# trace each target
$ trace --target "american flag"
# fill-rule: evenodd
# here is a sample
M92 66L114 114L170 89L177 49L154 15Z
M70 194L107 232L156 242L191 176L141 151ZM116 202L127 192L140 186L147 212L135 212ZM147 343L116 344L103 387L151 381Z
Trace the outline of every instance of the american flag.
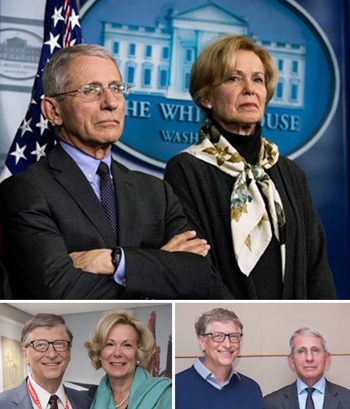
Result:
M13 174L23 171L30 165L36 162L42 157L46 155L56 142L56 139L54 127L43 117L40 107L41 100L43 96L42 79L42 75L43 67L55 52L62 48L81 43L82 39L81 28L76 0L47 0L46 5L44 25L44 40L41 53L38 70L33 87L31 99L27 113L17 132L8 154L4 167L0 176L0 182Z

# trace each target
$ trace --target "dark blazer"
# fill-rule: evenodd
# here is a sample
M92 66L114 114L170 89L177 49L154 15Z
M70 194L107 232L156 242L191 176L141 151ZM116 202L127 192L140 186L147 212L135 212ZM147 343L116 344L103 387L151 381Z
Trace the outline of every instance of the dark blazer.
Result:
M189 221L200 235L212 245L210 256L214 265L221 274L222 280L235 298L240 299L336 299L336 294L332 274L328 265L325 233L314 205L304 172L292 161L280 155L277 164L267 171L274 183L280 195L284 208L287 226L286 243L286 264L285 277L282 290L281 272L273 262L280 253L279 245L273 240L249 276L243 275L237 264L232 245L232 234L230 224L230 199L235 178L187 153L179 153L168 162L164 178L170 183L183 206Z
M4 267L2 262L0 259L0 299L9 299L12 297L11 292L9 285L9 281L7 272Z
M33 407L27 387L25 379L18 387L11 389L0 394L0 407L5 409L33 409ZM89 409L93 399L86 394L82 392L77 391L73 389L65 387L65 391L67 395L68 399L71 404L73 409Z
M264 397L265 409L298 409L299 407L296 384L296 382L287 386ZM330 382L326 381L326 388L325 399L323 409L350 409L350 390Z
M0 211L4 242L3 261L9 274L13 297L21 299L81 299L176 298L230 298L230 294L212 270L208 259L191 253L177 252L172 253L160 250L173 236L189 229L182 207L168 184L155 177L139 172L131 171L113 160L112 169L117 197L119 245L124 249L126 262L127 288L117 285L110 276L92 274L73 267L69 253L104 248L113 248L116 244L106 215L97 197L86 178L73 160L58 144L48 156L21 173L6 179L0 186Z

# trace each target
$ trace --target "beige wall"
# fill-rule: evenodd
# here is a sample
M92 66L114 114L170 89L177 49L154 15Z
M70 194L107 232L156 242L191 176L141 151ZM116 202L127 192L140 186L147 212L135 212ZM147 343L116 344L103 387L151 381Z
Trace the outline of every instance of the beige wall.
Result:
M5 303L0 303L0 393L17 385L22 382L24 376L28 375L28 368L21 356L21 346L20 342L22 329L25 322L29 320L32 316ZM12 367L5 361L5 352L7 348L18 363L18 369Z
M288 365L286 357L243 357L248 354L288 354L288 343L291 334L300 327L307 326L317 329L326 338L330 352L334 354L350 354L350 327L349 323L350 309L350 303L288 303L235 302L231 303L176 303L175 312L175 373L179 372L191 366L195 360L194 358L179 358L178 355L201 355L194 329L194 324L202 313L216 307L221 307L231 309L238 315L244 326L244 335L242 340L240 353L242 357L237 359L234 365L236 370L252 378L258 382L264 395L295 381L295 375ZM350 389L350 355L348 356L332 356L332 362L325 372L328 380Z
M32 318L32 315L22 311L14 307L9 305L6 303L0 303L0 317L5 317L12 320L23 324L27 322L28 320Z

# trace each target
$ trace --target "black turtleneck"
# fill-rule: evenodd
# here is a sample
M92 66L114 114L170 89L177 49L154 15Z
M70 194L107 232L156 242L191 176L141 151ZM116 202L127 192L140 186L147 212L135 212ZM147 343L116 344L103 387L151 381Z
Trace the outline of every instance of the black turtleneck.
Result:
M249 164L256 164L257 162L261 147L261 134L262 130L261 125L257 122L255 133L248 135L243 135L230 132L226 130L217 122L212 118L211 121L219 131L227 140Z

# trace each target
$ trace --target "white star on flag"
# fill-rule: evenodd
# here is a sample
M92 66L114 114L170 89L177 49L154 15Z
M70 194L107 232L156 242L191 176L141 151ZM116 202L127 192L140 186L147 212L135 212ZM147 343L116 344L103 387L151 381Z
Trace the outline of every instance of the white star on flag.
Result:
M76 15L75 11L73 8L72 13L69 19L72 25L72 28L73 30L76 25L81 28L79 20L79 15Z
M30 153L33 155L36 155L37 159L35 160L39 161L41 157L47 156L46 155L45 151L47 144L40 146L40 145L36 140L36 149Z
M33 131L30 127L29 125L32 119L31 117L27 122L25 119L24 119L21 126L19 127L21 130L21 137L23 137L23 136L27 131L29 132L33 132Z
M41 115L40 104L43 98L42 77L44 66L52 57L55 53L65 47L82 43L81 23L79 23L79 12L77 4L80 0L40 0L41 3L46 3L45 9L43 41L38 67L32 90L31 102L26 113L19 126L9 150L2 172L0 172L0 182L12 175L23 171L36 162L50 151L55 145L57 141L54 126ZM27 0L28 4L34 3ZM20 147L25 144L25 148Z
M54 26L55 28L57 24L59 20L65 21L64 20L64 18L62 16L62 8L64 7L61 7L57 10L56 6L54 12L54 13L51 17L54 21Z
M16 160L16 164L18 163L21 158L27 160L27 159L24 154L24 150L26 149L26 145L24 145L21 149L18 143L16 143L16 150L9 154L15 156Z
M50 45L50 53L53 53L54 48L57 47L57 48L61 48L62 47L58 44L58 40L60 36L60 34L58 34L55 38L51 32L50 33L50 40L44 43Z
M48 124L48 120L44 118L42 114L40 114L40 122L38 122L35 126L40 128L40 135L42 135L45 130L45 129L49 129Z

